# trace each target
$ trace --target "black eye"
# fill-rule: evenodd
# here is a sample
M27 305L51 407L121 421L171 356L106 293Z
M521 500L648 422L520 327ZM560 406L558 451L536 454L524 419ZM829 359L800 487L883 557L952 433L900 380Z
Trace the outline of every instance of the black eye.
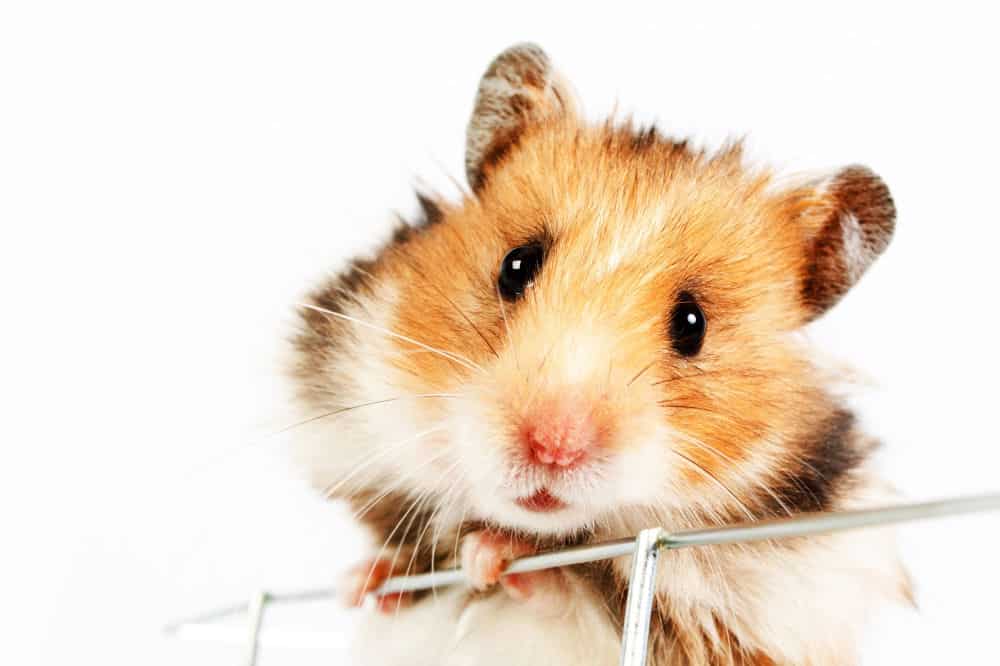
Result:
M519 247L512 250L504 257L499 271L498 285L501 295L508 300L513 300L521 296L526 288L530 285L541 266L544 255L542 246L536 243Z
M704 314L690 293L682 292L670 316L669 332L673 349L683 356L690 357L697 355L701 349L706 331L706 322Z

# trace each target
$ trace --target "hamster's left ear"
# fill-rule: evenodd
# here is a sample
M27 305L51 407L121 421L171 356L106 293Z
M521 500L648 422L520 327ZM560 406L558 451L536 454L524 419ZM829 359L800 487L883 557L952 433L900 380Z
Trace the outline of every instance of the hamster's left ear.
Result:
M806 262L801 284L801 297L807 312L807 321L816 318L835 305L860 278L879 255L886 249L894 232L896 211L888 188L879 176L864 166L850 166L793 194L795 215L803 226L806 240Z
M529 125L550 116L573 111L575 107L573 94L569 86L554 69L549 58L541 48L534 44L522 43L510 47L497 56L489 66L481 79L467 131L465 164L468 180L474 191L480 189L491 169L499 163Z

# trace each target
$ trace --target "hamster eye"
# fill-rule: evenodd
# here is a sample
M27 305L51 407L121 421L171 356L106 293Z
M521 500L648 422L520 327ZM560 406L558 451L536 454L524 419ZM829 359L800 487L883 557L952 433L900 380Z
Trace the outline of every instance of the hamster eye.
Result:
M543 247L536 243L519 247L512 250L504 257L500 269L498 280L499 291L506 300L514 300L522 295L525 289L530 285L541 266L544 255Z
M692 295L687 292L682 292L670 316L669 331L672 346L681 356L690 357L697 355L701 349L706 331L706 320L704 314Z

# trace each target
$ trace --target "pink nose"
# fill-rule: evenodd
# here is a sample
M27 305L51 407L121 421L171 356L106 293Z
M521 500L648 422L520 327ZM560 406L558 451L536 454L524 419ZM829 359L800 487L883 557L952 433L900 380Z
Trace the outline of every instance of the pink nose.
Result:
M599 435L598 430L588 410L584 410L577 406L564 405L541 410L525 423L521 431L521 438L529 461L535 464L566 468L574 466L582 462L598 443Z

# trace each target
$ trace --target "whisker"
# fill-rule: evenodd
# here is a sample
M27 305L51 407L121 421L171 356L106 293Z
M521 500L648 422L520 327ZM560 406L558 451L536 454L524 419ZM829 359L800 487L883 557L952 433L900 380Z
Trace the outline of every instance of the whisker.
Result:
M682 375L678 375L650 383L651 386L657 386L677 381L692 379L713 374L720 374L724 371L718 370L703 370L694 365L698 370L698 372Z
M457 562L459 555L459 550L462 533L462 529L468 510L468 503L464 507L456 528L456 532L452 557L452 560Z
M746 514L750 521L756 521L757 517L750 510L742 500L718 478L701 465L688 456L673 449L667 448L670 452L686 461L696 469L703 473L708 478L716 484L733 499Z
M436 398L445 399L462 397L458 394L448 393L428 393L424 394L407 395L371 401L337 409L315 416L311 417L284 427L268 434L268 436L275 436L284 433L301 426L358 409L378 405L385 404L404 399L421 399Z
M626 384L626 388L630 387L630 386L657 363L655 360L647 365L629 380L630 381Z
M425 275L410 263L408 267L423 278L425 283L431 285L437 292L469 325L473 330L482 340L488 349L493 353L494 357L499 358L499 354L482 332L458 305L454 303L434 281L426 279Z
M376 562L381 559L384 552L395 534L402 525L403 521L416 509L419 514L418 507L424 504L426 500L430 499L434 494L432 488L419 493L416 498L412 499L409 503L407 510L397 520L395 525L386 538L374 559ZM441 456L435 456L424 463L420 465L417 469L423 469L430 462ZM369 581L372 574L371 569L369 575ZM405 538L405 532L401 539ZM416 471L412 469L411 474ZM366 580L366 588L368 580Z
M367 589L374 571L376 564L383 559L382 556L396 532L401 527L403 522L423 499L430 493L425 492L420 494L410 502L408 508L396 522L394 527L389 533L373 560L373 566L370 568L362 589Z
M723 417L725 417L725 414L713 409L705 407L671 402L669 401L659 401L658 404L665 407L679 409L684 409L703 412Z
M733 369L719 368L706 370L693 365L698 372L678 375L649 383L652 387L687 380L695 380L702 377L722 375L737 379L749 380L747 379L765 378L769 381L787 386L794 389L797 385L785 379L770 376L763 372L758 370L745 368L741 369ZM727 390L740 392L738 388L730 385Z
M685 434L679 433L682 440L695 445L704 450L717 456L733 465L738 465L737 461L720 450L695 437ZM763 481L759 479L754 479L756 485L763 490L791 517L792 513L777 494Z
M471 370L485 372L482 367L470 360L457 354L436 348L409 337L365 321L352 316L330 310L314 305L300 302L299 306L330 316L336 317L385 334L404 341L458 363Z
M721 459L733 465L738 465L738 461L722 451L698 438L686 433L677 433L681 439L719 457ZM759 479L755 479L755 484L762 489L775 500L775 501L788 515L792 515L787 507L780 498L766 483ZM725 415L718 413L724 417Z
M461 505L461 512L456 523L452 520L451 528L455 531L454 549L451 554L451 561L457 565L459 557L459 545L463 534L466 517L470 507L464 488L456 484L455 487L457 491L450 500L448 506L448 515L453 515L456 505ZM435 550L437 544L442 538L446 525L442 522L436 530L434 537L435 544L432 550L432 572L436 562ZM444 549L441 556L447 563L448 548L442 543Z
M405 575L409 575L414 563L424 536L428 528L432 525L444 506L449 502L457 486L452 484L446 492L428 518L418 535L411 558L407 565ZM433 529L431 541L430 569L433 574L434 566L435 550L437 539L437 531ZM449 476L458 466L458 461L455 461L442 476ZM435 596L436 596L436 588L431 588Z
M400 535L390 565L390 570L396 571L396 563L401 553L401 549L406 543L406 539L414 523L424 510L424 508L433 496L433 492L428 490L420 494L420 499L414 510L410 514L409 519L403 531ZM414 545L414 555L416 551Z
M400 537L394 554L390 564L390 570L395 570L395 566L407 536L413 524L427 503L434 495L433 488L420 493L407 510L399 519L380 549L375 561L379 560L398 529L408 514L412 514L403 533ZM446 477L458 464L457 460L444 471ZM402 597L401 595L397 602L396 613L399 609ZM419 466L420 470L427 466L428 460ZM418 542L414 548L414 556L419 545ZM441 456L434 456L433 460ZM371 575L371 571L369 571L369 580ZM406 574L410 573L408 568ZM367 587L368 580L364 586ZM440 453L447 453L446 450Z
M359 520L363 517L383 500L394 492L398 490L414 478L414 474L426 468L446 455L448 451L441 451L436 454L431 456L415 468L408 474L403 474L393 483L367 502L364 506L353 514L352 520Z
M686 433L679 433L675 433L681 440L692 444L717 456L727 462L734 465L739 463L733 458L719 449L709 444L698 438Z
M409 438L391 444L386 448L352 469L347 475L337 482L327 487L322 494L325 497L329 498L349 480L360 471L370 466L386 455L395 451L405 445L413 442L425 436L446 429L440 425L435 427L421 432Z
M452 486L446 493L432 513L424 529L434 523L441 513L445 505L451 503L451 497L454 491L457 486ZM435 569L436 547L440 534L440 526L436 526L432 531L431 540L431 550L429 558L429 570L432 575ZM437 591L436 586L431 588L432 595L437 599ZM417 549L423 537L423 530L417 540ZM408 565L407 570L407 575L413 563L411 556L411 561Z

